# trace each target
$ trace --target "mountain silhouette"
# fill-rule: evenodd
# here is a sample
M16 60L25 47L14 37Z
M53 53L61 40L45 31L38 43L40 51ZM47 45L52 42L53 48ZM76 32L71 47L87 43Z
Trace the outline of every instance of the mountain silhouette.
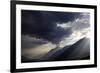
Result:
M60 48L56 48L47 53L44 57L41 58L41 61L55 61L68 60L75 60L88 59L90 58L90 42L89 38L83 38L81 39L74 44L70 46L64 46L66 47L59 49Z

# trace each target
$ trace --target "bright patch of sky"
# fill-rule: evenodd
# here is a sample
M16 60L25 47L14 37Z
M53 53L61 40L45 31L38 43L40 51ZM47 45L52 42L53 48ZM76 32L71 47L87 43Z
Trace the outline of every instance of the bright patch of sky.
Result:
M91 29L87 28L79 31L74 31L69 37L65 37L60 43L60 47L65 47L63 46L71 45L78 41L84 37L89 38L90 36L90 30Z

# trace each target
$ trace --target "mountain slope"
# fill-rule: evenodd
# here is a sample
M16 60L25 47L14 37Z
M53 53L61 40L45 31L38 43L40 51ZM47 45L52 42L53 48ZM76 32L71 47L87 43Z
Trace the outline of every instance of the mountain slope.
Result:
M79 40L79 41L74 44L70 46L65 46L65 47L61 49L55 48L57 49L54 49L48 53L43 57L42 56L41 60L46 61L52 61L56 60L54 61L63 60L74 60L85 59L89 59L90 53L90 40L87 38L83 38Z

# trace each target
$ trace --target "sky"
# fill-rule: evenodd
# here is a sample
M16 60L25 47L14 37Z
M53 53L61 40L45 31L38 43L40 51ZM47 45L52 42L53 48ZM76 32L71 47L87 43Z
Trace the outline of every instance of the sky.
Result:
M54 44L60 44L59 48L60 46L61 48L65 46L71 45L78 41L79 40L84 37L89 38L90 28L89 30L90 24L90 14L85 12L80 12L82 13L76 12L60 12L44 11L37 11L25 10L21 10L21 37L22 35L21 40L21 42L22 46L21 44L22 49L38 48L38 46L42 45L46 45L45 50L46 51L42 51L44 52L42 53L50 51L50 49L48 49L51 45L51 49L52 49L57 46Z

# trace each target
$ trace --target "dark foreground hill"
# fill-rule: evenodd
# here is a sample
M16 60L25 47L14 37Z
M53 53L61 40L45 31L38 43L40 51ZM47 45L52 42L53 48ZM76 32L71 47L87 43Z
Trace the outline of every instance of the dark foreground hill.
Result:
M41 58L42 62L43 60L46 61L54 61L67 60L75 60L88 59L90 58L90 40L87 38L83 38L81 39L74 44L70 46L67 46L61 49L56 48L52 50L43 57Z

